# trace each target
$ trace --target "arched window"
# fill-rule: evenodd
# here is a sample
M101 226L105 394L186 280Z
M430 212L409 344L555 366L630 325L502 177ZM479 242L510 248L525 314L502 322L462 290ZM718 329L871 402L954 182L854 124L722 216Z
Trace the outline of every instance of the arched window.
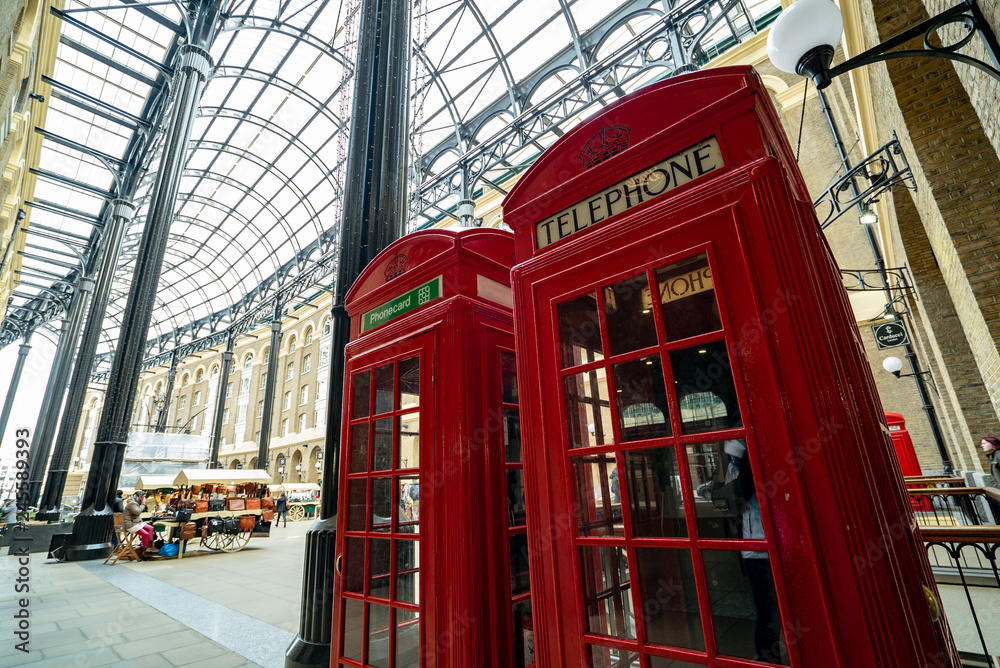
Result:
M196 373L195 382L195 383L199 383L203 382L204 378L204 369L199 368Z
M186 373L182 376L181 383L181 387L187 387L189 383L189 375L190 374Z
M304 338L304 345L311 345L313 338L313 331L311 327L305 331Z
M269 347L264 349L262 357L262 363L263 365L267 365L269 358L270 351Z
M323 323L322 336L328 336L331 332L331 322L328 317Z
M291 354L295 352L296 346L296 339L293 335L289 339L288 349L288 353Z
M246 371L252 370L251 369L253 361L253 354L248 352L244 359L243 365L243 369Z
M211 376L214 377L218 375L220 370L219 364L215 364L211 369Z

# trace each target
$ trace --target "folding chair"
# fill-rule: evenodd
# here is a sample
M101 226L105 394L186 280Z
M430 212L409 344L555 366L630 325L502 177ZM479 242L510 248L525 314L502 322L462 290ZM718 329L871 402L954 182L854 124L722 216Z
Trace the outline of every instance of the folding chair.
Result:
M121 559L128 561L140 561L140 560L134 548L133 542L138 539L138 534L124 530L124 519L122 513L114 513L115 530L118 537L119 543L108 556L103 563L107 564L110 559L112 565Z

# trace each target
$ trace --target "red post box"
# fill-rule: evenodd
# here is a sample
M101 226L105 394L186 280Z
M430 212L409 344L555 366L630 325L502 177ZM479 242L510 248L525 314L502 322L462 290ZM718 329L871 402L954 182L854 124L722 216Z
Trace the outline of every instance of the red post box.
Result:
M923 476L919 462L917 458L912 440L905 425L905 420L902 414L890 412L885 412L885 417L899 466L903 476Z
M352 319L352 340L347 348L331 665L388 668L470 667L523 668L534 665L522 464L509 274L513 259L513 236L503 231L470 229L458 232L439 230L418 232L399 240L374 259L347 295L347 309Z
M504 201L504 219L514 230L518 264L512 274L522 405L535 638L539 668L628 666L638 668L769 666L864 668L960 666L941 612L924 548L881 425L880 407L844 291L786 137L761 81L752 69L738 66L675 77L629 95L567 133L536 161Z

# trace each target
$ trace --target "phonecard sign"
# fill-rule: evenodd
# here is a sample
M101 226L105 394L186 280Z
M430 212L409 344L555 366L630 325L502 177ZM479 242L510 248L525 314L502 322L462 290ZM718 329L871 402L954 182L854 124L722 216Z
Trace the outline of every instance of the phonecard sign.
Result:
M442 277L438 276L434 279L367 312L362 315L361 332L365 332L375 328L441 297L442 293Z
M872 330L879 350L905 345L909 343L908 333L903 323L899 322L889 322L872 326Z
M723 167L724 163L717 138L712 136L564 210L536 224L536 248L541 249L555 242L585 230L589 227L618 215L644 202L661 196L670 191Z

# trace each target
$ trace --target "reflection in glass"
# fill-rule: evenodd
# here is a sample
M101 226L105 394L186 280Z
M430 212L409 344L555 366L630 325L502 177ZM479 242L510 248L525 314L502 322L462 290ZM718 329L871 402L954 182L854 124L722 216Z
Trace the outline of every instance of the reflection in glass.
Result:
M640 668L639 655L635 652L614 648L593 645L589 645L590 663L590 668Z
M578 527L579 534L583 536L598 536L625 535L622 520L621 492L616 461L613 452L574 459L576 478L577 496L580 512Z
M372 527L371 531L382 532L388 532L390 528L392 501L392 494L391 479L387 477L383 478L376 478L372 480L372 499L371 503Z
M420 543L415 540L396 540L397 559L396 584L395 600L403 603L419 604L419 565Z
M603 546L581 546L580 551L588 632L606 636L635 639L635 622L631 607L629 572L624 548Z
M599 320L595 291L557 305L564 368L603 359L603 350L600 333Z
M345 591L360 594L364 594L365 574L365 538L346 537L345 562L342 566L345 574Z
M528 592L530 584L529 578L528 546L526 533L516 533L509 536L509 540L511 571L511 586L512 596Z
M524 482L523 471L519 469L506 470L508 510L508 522L509 526L521 526L525 524L526 510L524 496Z
M723 329L715 294L712 273L705 253L695 257L658 270L656 275L659 286L661 308L668 340L673 341ZM651 304L648 291L643 297L643 304Z
M649 287L645 273L620 282L604 289L606 317L611 356L657 345L657 337L652 310L647 300L645 304L641 297L644 293L648 299Z
M373 455L372 468L373 471L382 471L389 470L392 466L392 443L393 439L392 428L393 418L384 418L374 421Z
M670 353L671 363L679 405L683 433L700 433L742 426L732 371L724 341L717 341Z
M502 402L512 404L518 403L518 393L516 373L516 360L514 354L507 352L501 352L500 357L502 396Z
M520 463L522 460L519 414L518 410L503 409L503 421L505 452L505 461L508 463Z
M610 444L613 440L613 433L606 375L603 367L565 377L566 402L571 448Z
M613 365L616 393L616 400L622 441L632 441L669 436L671 432L669 418L669 411L661 362L659 355L655 355Z
M705 647L691 555L688 550L665 548L635 548L635 555L638 572L638 585L643 607L643 615L648 641L652 643L705 651Z
M362 372L355 374L353 378L353 396L352 419L356 419L368 416L370 407L370 369Z
M375 414L380 414L393 410L393 392L394 384L393 363L375 368Z
M694 491L695 509L700 537L707 538L762 540L766 538L752 471L744 438L724 441L687 445L687 455L691 483Z
M399 393L397 409L404 409L419 406L419 392L420 374L419 357L413 357L411 358L399 361L398 365L399 379Z
M650 656L650 668L704 668L704 664L694 664L678 659L673 659L662 657Z
M399 495L398 500L398 527L397 531L405 533L414 533L418 532L420 508L420 485L416 476L404 476L398 478Z
M367 664L375 668L389 668L389 642L390 620L390 607L381 605L369 604L368 640L368 653Z
M364 602L349 598L345 600L343 617L344 637L342 656L360 662L362 658L365 634L363 613L364 609Z
M524 668L535 664L535 657L533 624L530 599L513 604L513 625L515 638L514 655L514 668Z
M419 467L419 456L420 422L418 413L398 417L399 423L399 452L396 468L405 469Z
M368 436L369 422L358 424L350 427L351 438L350 473L366 472L368 469Z
M780 616L770 562L763 552L748 553L764 556L749 558L736 551L704 550L703 555L719 654L756 659L774 664L789 665L787 651L782 633Z
M420 654L419 650L420 640L420 633L419 612L396 608L395 612L396 618L396 668L418 668L420 664Z
M347 531L365 531L365 522L367 515L367 479L355 479L348 482L348 510Z
M687 533L675 450L671 447L624 452L630 513L634 537L686 537Z
M390 551L390 539L371 539L370 544L370 576L371 583L370 596L389 600L390 592L390 566L391 562Z

